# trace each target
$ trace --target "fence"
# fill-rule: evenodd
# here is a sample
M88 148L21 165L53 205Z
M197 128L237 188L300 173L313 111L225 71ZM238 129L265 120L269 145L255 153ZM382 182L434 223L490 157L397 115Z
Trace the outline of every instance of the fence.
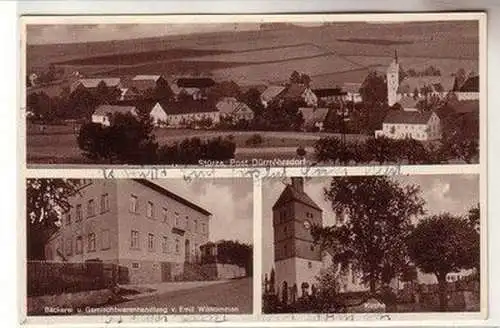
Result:
M28 296L52 295L66 293L70 293L108 288L117 284L123 284L128 283L129 277L127 268L111 263L104 263L100 261L91 261L75 263L63 262L28 261L27 266L27 292Z

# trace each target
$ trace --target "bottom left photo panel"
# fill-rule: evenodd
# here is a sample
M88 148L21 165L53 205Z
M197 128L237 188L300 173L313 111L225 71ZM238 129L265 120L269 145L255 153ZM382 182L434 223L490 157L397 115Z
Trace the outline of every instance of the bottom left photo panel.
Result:
M26 315L31 316L56 315L97 315L158 313L163 314L251 314L253 301L253 179L234 178L196 179L189 181L177 178L151 180L139 179L78 179L34 178L26 180Z

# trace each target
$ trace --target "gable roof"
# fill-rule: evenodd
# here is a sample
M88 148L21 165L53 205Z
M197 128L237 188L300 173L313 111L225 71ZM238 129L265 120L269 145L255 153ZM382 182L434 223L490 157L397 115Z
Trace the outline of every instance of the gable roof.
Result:
M268 102L272 100L280 94L285 90L285 87L284 86L272 85L262 92L261 96L261 100Z
M249 111L253 113L249 106L244 103L239 101L235 98L231 97L223 97L218 103L217 101L216 107L221 113L228 114L239 112L244 111L242 112L247 112Z
M275 203L272 208L273 210L289 202L294 201L298 202L316 209L322 212L322 210L305 192L301 192L292 187L292 185L288 184L283 191L278 199Z
M136 107L134 106L114 105L99 105L95 110L93 114L94 115L101 115L116 114L118 113L123 114L132 113L132 114L136 112Z
M422 113L418 111L404 111L393 110L388 113L383 122L389 124L427 124L429 120L433 113L434 112L426 112Z
M322 88L320 89L314 89L312 90L315 95L320 98L334 96L343 96L347 93L340 88Z
M329 112L329 108L322 108L306 107L303 107L299 108L300 113L301 112L304 119L304 125L307 126L312 126L316 123L323 122L325 121L327 117Z
M77 80L77 84L81 84L83 87L88 88L97 88L98 84L102 82L103 82L107 85L105 86L111 87L118 86L120 83L121 79L119 78L85 78Z
M197 205L178 195L172 192L161 186L149 181L145 179L132 179L135 181L141 184L162 194L179 202L180 203L185 205L205 215L211 215L213 214Z
M178 78L176 82L177 86L183 88L206 88L211 87L215 85L215 81L213 79L209 78Z
M158 102L163 107L166 102L164 101L160 101L153 99L132 99L130 100L125 100L114 102L110 105L121 106L130 106L134 107L141 113L149 113Z
M463 85L459 88L459 92L479 92L479 76L474 76L469 78L462 84Z
M162 77L160 76L162 75L136 75L132 80L136 81L141 80L150 80L155 82Z
M418 77L406 77L399 85L398 89L398 93L413 93L416 88L419 92L425 86L430 87L434 92L438 92L438 85L440 84L443 88L442 92L447 92L452 90L455 80L453 76L422 76Z
M286 99L295 99L301 97L306 89L308 87L302 84L297 84L295 83L288 86L282 96Z

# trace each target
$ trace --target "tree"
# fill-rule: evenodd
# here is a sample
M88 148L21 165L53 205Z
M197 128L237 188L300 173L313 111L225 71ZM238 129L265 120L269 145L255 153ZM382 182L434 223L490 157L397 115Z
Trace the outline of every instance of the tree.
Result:
M387 101L387 86L384 77L380 75L375 72L370 72L365 79L362 84L359 90L361 96L364 102L368 104L373 105L378 104L379 106L385 104Z
M146 114L139 113L137 117L131 114L115 114L111 116L111 122L110 126L103 126L93 123L84 124L81 128L77 139L79 147L85 156L93 160L101 160L112 163L116 162L120 163L137 164L154 163L156 160L156 153L158 146L155 140L151 118Z
M398 143L394 140L384 136L381 136L376 138L373 137L366 140L365 147L366 152L367 156L370 160L375 160L381 165L386 162L395 161L397 153L396 143Z
M174 94L168 82L163 78L159 78L156 84L153 92L154 96L154 99L159 100L171 100L174 96Z
M296 150L296 152L297 156L301 158L305 157L306 153L306 151L304 147L303 146L299 146Z
M330 313L339 312L341 305L339 302L339 294L340 288L339 284L340 278L337 273L336 266L332 265L325 269L321 270L319 275L316 278L318 285L318 291L313 295L314 303L314 310L321 313Z
M226 240L222 240L217 243L217 262L227 264L235 264L241 267L245 268L247 276L252 276L253 270L252 271L253 263L253 254L252 245L244 243L238 241Z
M454 113L447 116L443 119L442 130L442 140L443 148L447 151L446 155L450 158L456 158L461 159L467 163L471 163L479 154L479 116L476 114L471 115Z
M478 261L480 248L479 245L479 234L462 218L446 213L432 216L420 221L408 238L407 243L410 258L422 272L435 274L438 281L439 289L440 311L447 311L447 288L446 277L449 272L457 272L463 269L473 268Z
M363 282L369 284L371 293L375 294L378 286L388 284L390 280L401 273L406 264L406 241L411 230L411 217L422 214L424 203L421 197L419 188L414 185L401 185L385 176L351 176L333 178L329 187L324 189L325 197L331 204L332 208L336 213L348 215L348 219L337 225L326 227L313 226L311 231L315 241L323 247L333 249L335 254L334 261L340 263L352 263L353 267L363 273Z
M250 88L249 90L242 94L238 97L238 100L244 103L250 107L254 113L255 116L260 116L264 108L260 98L260 91L254 88Z
M341 140L335 137L324 137L326 138L321 138L315 142L314 147L316 160L320 162L330 162L330 161L334 163L341 158L342 146Z
M411 138L405 138L397 141L398 146L397 149L399 154L401 158L407 160L408 164L416 164L425 163L427 159L427 153L425 148L422 142L416 140Z
M74 180L58 179L26 179L26 186L27 242L27 256L28 260L44 260L45 256L44 249L45 245L52 235L59 229L62 215L69 211L70 205L67 199L77 191L76 185Z

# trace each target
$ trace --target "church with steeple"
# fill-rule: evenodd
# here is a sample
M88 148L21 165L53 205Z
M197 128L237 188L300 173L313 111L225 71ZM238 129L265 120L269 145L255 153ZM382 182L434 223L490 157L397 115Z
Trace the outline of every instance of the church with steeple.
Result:
M386 75L387 85L387 94L388 106L392 106L398 102L399 77L399 72L400 68L398 60L397 52L395 49L394 57L387 69Z
M274 248L275 291L282 301L293 302L294 297L299 297L304 291L304 284L307 284L310 293L317 285L317 278L321 271L333 265L333 255L331 251L322 249L319 245L315 245L311 230L313 226L324 226L323 210L305 191L303 177L291 177L291 183L286 185L272 208ZM355 291L363 290L367 288L361 285L361 278L349 267L342 267L338 264L338 271L343 274L343 279L339 283L342 291Z

